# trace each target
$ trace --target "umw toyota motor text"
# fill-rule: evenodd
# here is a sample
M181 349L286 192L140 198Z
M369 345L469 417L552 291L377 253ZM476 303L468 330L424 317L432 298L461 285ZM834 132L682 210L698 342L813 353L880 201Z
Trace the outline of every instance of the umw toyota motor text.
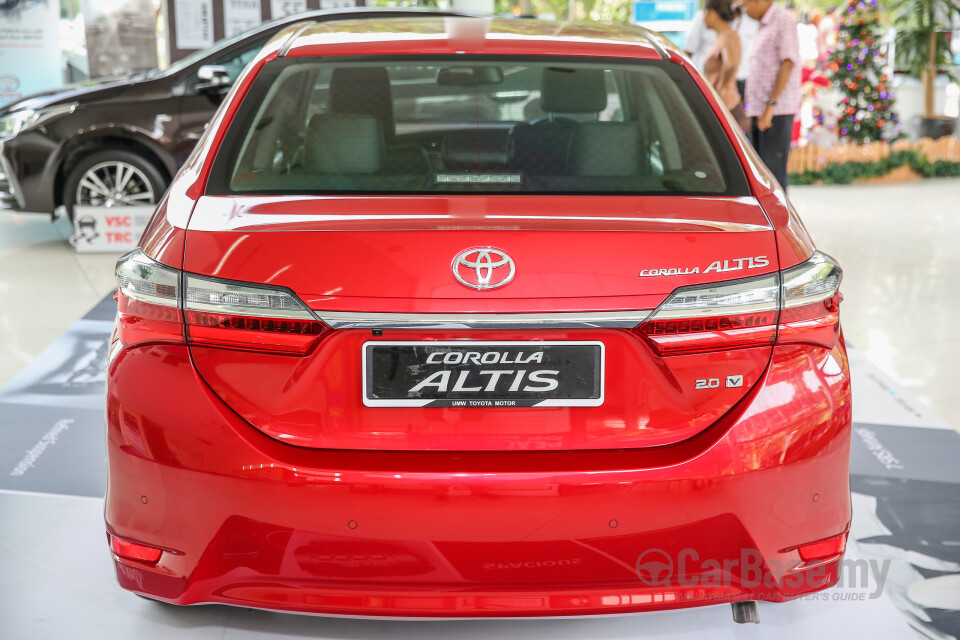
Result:
M688 60L657 35L630 27L420 17L292 26L268 43L237 80L192 156L171 184L137 249L118 262L118 316L109 358L106 529L119 583L127 590L173 604L219 603L306 613L369 616L538 616L619 613L750 600L781 601L835 584L849 526L850 378L839 318L841 270L832 258L818 251L783 193ZM694 575L680 575L676 559L692 549L700 560ZM758 559L747 574L738 561L745 549ZM649 550L657 550L656 580L650 580Z

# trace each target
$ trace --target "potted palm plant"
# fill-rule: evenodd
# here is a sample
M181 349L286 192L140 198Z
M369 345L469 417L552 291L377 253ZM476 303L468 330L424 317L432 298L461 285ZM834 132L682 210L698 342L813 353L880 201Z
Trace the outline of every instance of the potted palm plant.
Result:
M957 118L934 114L935 81L938 73L942 72L952 77L957 77L952 67L952 56L947 35L955 18L960 18L960 0L896 0L893 5L897 27L895 59L897 66L922 82L924 89L924 113L920 120L920 136L934 139L952 134L956 130Z

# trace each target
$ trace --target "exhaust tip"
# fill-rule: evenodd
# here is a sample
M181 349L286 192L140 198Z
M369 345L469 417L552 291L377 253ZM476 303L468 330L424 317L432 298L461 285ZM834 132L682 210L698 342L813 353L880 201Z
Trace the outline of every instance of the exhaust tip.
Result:
M744 624L748 623L759 624L760 620L758 606L756 601L745 601L741 602L736 602L732 603L732 611L734 621L739 624Z

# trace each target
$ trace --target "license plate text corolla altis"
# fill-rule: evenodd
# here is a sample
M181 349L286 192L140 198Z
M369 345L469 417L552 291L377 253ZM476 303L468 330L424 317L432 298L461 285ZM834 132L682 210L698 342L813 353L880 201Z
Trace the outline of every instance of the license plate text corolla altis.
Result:
M405 342L370 341L363 344L363 403L370 407L594 407L602 405L604 400L604 343L597 341L555 341L441 342L437 341Z

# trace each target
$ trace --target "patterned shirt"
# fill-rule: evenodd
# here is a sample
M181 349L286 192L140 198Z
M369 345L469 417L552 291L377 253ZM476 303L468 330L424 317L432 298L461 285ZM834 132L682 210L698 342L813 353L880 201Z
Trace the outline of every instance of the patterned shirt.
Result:
M792 60L794 64L791 74L773 109L774 115L795 115L799 110L801 98L801 85L800 81L801 63L797 21L789 12L773 3L760 20L758 29L754 39L745 92L745 109L748 116L754 117L762 115L768 99L773 91L781 63L785 60Z

